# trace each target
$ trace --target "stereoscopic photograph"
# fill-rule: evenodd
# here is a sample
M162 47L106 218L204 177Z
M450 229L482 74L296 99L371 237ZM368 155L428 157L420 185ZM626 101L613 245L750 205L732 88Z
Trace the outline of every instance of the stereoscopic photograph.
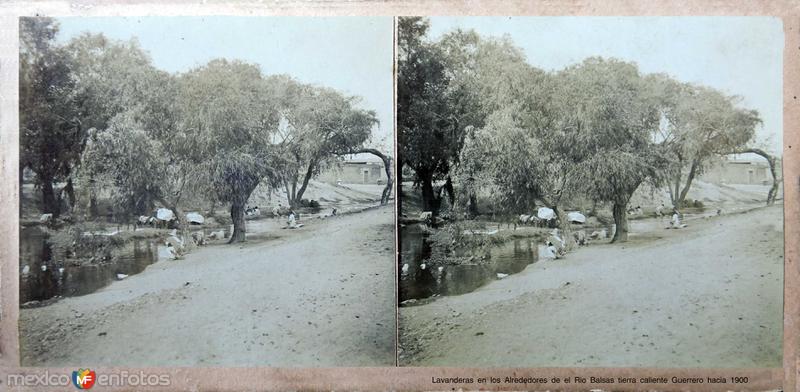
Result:
M783 27L780 19L761 17L402 17L398 19L397 95L399 275L399 362L400 366L534 367L778 368L782 366L784 261L782 161L783 139Z
M274 366L287 367L394 366L396 361L396 298L393 100L393 18L223 17L23 17L19 19L19 174L20 194L19 321L21 366Z

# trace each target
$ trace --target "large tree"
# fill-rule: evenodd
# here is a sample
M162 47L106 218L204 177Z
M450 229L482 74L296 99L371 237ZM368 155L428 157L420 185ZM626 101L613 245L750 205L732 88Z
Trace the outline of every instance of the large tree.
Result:
M554 151L548 149L548 142L539 137L545 131L527 127L518 114L520 105L496 111L487 118L486 125L471 132L462 154L462 164L459 168L458 175L466 189L489 190L491 198L500 210L511 214L520 213L529 213L539 206L546 206L554 210L559 218L563 217L560 208L564 201L573 196L578 188L577 179L575 175L576 165Z
M581 197L612 203L617 229L613 241L624 241L627 237L626 206L634 191L646 180L657 180L659 168L665 164L652 140L652 131L658 124L658 112L643 79L634 65L617 61L592 58L558 73L548 76L534 69L504 67L492 74L499 92L492 94L490 89L482 95L496 99L495 111L488 117L485 127L476 129L467 138L459 169L459 178L465 180L465 186L493 190L492 198L503 210L528 214L537 206L546 206L554 210L562 228L569 229L563 214L563 206Z
M286 132L283 132L281 143L284 149L286 162L282 176L283 185L287 194L289 204L293 207L298 207L311 179L320 173L322 169L332 166L344 155L360 151L370 138L373 128L379 124L374 112L357 108L358 98L348 97L332 89L305 85L291 90L290 94L283 100L284 104L282 115L286 122Z
M712 88L677 82L666 77L654 77L652 82L658 89L663 122L658 133L658 140L669 154L672 162L667 178L668 190L674 207L680 208L686 197L694 180L703 173L716 157L745 149L755 134L755 129L761 122L759 114L755 111L738 107L741 98L734 96L728 96Z
M51 18L20 18L20 72L19 77L20 121L20 171L28 168L36 174L36 184L42 194L42 212L58 216L61 212L62 193L71 195L72 183L70 179L73 167L79 159L86 140L86 126L82 124L75 91L76 81L72 73L74 66L66 50L54 42L59 26ZM67 182L61 190L55 190L55 183ZM74 204L74 196L70 202Z
M112 197L117 207L126 214L148 214L157 202L175 211L179 218L178 207L187 179L192 178L190 157L193 152L185 142L185 136L176 131L174 107L175 91L173 78L165 72L157 70L151 63L149 56L133 41L114 41L99 35L84 34L72 40L67 47L76 65L76 91L79 97L82 122L89 130L89 138L79 171L82 184L88 192L89 209L93 213L97 190L110 185L114 191Z
M181 75L178 80L177 108L179 121L178 128L183 135L181 139L189 144L201 161L202 172L209 183L209 194L217 201L230 204L230 213L234 227L230 243L245 241L246 232L244 214L247 201L258 185L266 180L268 185L277 186L281 163L280 154L273 140L280 121L280 104L275 92L276 84L264 78L258 66L240 61L215 60Z
M583 192L595 201L610 203L616 228L612 242L627 240L628 227L627 218L627 204L634 193L645 180L657 184L667 163L653 137L659 125L659 114L658 105L652 94L647 79L640 74L636 65L612 59L590 58L580 64L566 69L558 74L558 84L564 88L553 98L560 101L559 127L574 130L573 136L563 148L573 145L572 156L581 155L576 173Z
M478 213L476 195L480 191L491 190L491 198L500 210L513 214L531 211L537 203L556 208L565 194L561 170L554 170L555 159L549 163L539 135L546 135L549 123L548 109L550 80L542 71L529 66L521 56L508 48L506 43L497 43L493 45L482 45L478 59L489 72L482 72L475 80L474 86L480 91L481 105L489 113L483 127L468 127L463 147L454 173L460 188L461 203L466 205L469 212Z
M488 60L499 54L505 60L504 53L485 49L495 44L483 40L472 31L457 31L447 34L438 41L432 42L425 36L429 27L429 22L421 17L400 18L398 29L398 67L397 110L399 157L398 167L407 165L415 171L415 185L421 187L423 210L438 213L442 193L434 191L434 181L444 181L444 187L452 204L455 196L451 172L458 165L460 154L468 129L482 126L489 108L481 103L481 77L496 70Z

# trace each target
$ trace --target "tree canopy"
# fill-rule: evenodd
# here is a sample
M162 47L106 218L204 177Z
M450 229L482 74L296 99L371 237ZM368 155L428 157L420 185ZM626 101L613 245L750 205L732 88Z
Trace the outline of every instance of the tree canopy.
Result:
M59 27L51 18L20 18L20 56L19 91L20 107L26 109L20 111L20 178L25 167L36 173L36 185L41 189L42 195L43 212L58 216L61 211L61 191L56 192L53 184L67 181L72 173L72 168L78 161L85 142L87 128L82 123L78 107L79 99L76 90L76 81L71 71L75 67L68 52L54 42Z
M229 205L234 227L231 243L245 240L244 210L253 191L261 184L273 189L284 186L294 207L298 204L311 178L349 153L368 152L387 158L379 151L369 147L370 136L377 123L375 112L359 108L359 99L326 87L303 84L285 75L266 75L258 65L237 60L217 59L182 73L172 74L156 69L147 53L132 39L127 41L111 40L100 34L82 34L61 45L54 42L59 25L49 18L22 18L20 61L21 136L21 168L33 170L44 201L43 212L60 213L63 193L68 194L72 210L77 198L88 204L89 213L94 215L97 193L109 189L115 210L122 216L151 213L157 205L172 209L181 220L185 195ZM74 195L73 182L79 183L81 195Z
M759 114L755 111L739 107L740 97L728 96L711 88L678 82L662 76L654 79L661 93L661 107L664 123L658 135L670 157L671 163L667 179L669 184L668 188L673 204L677 209L685 200L693 180L704 172L715 157L732 153L743 148L753 141L756 127L762 123Z
M529 215L536 206L548 206L561 218L563 208L582 200L611 205L617 229L613 241L627 240L627 204L641 184L648 183L657 187L667 184L676 208L685 198L691 183L716 157L739 151L750 151L755 128L761 123L757 112L740 107L740 100L708 87L679 82L666 75L641 73L635 63L592 57L565 69L547 72L531 66L520 50L507 38L484 38L472 31L456 30L433 42L426 36L429 25L425 18L400 18L398 44L398 135L402 164L410 166L422 188L423 211L435 210L439 207L431 183L446 179L445 189L459 188L459 203L477 214L476 192L488 193L494 210Z
M321 170L332 165L344 155L364 146L369 140L373 129L378 123L375 112L357 108L358 99L354 97L347 97L332 89L313 86L301 85L294 89L283 113L287 126L282 140L285 150L286 166L281 178L288 197L289 204L294 207L298 206L311 178L319 174Z

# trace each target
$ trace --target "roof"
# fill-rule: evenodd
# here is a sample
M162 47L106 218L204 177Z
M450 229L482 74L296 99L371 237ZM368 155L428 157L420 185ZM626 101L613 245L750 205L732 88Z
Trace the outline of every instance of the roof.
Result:
M347 163L378 163L382 164L384 162L380 158L372 154L368 153L361 153L357 154L351 155L346 158L344 162Z

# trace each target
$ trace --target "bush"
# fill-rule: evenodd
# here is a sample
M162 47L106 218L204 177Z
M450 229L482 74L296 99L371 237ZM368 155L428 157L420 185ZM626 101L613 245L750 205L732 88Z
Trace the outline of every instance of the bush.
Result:
M125 240L122 236L96 235L84 235L84 233L89 233L103 230L103 226L90 222L81 222L50 233L47 242L52 246L53 254L56 258L87 258L98 257L102 260L106 260L110 258L112 249L124 244Z
M320 208L320 206L319 202L315 200L301 199L300 203L301 207L316 209Z
M701 209L705 208L704 203L700 200L686 199L681 203L681 207L684 208L696 208Z
M232 219L229 214L217 214L207 218L205 222L205 226L209 227L222 226L228 226L232 224Z

